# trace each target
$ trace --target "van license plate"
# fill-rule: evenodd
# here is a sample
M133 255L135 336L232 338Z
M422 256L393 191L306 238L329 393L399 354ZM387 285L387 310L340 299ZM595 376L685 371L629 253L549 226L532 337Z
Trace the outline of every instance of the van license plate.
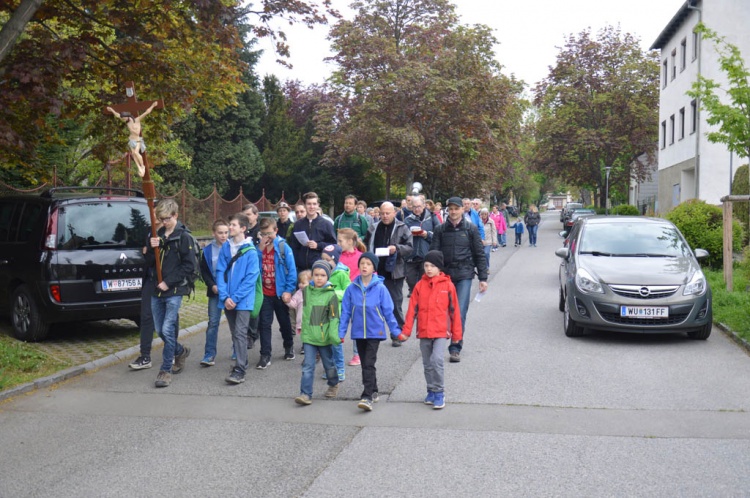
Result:
M132 279L122 279L102 280L102 291L117 291L136 290L140 290L142 286L142 278L136 278Z
M633 318L656 319L669 317L669 307L650 307L628 306L621 306L621 317Z

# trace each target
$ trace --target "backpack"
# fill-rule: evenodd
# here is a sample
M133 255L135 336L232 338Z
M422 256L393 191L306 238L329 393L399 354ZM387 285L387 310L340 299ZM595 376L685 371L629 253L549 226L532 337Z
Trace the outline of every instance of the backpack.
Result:
M203 281L200 269L200 263L202 256L202 250L197 240L190 231L186 230L184 231L191 237L191 247L194 257L194 269L192 273L187 276L187 284L190 289L191 294L195 294L195 282L199 280Z

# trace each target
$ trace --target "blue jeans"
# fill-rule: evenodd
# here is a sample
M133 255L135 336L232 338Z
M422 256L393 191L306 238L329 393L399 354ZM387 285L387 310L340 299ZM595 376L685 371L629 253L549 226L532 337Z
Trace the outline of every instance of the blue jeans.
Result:
M344 349L343 344L340 344L332 346L333 357L333 361L337 369L337 373L340 377L345 375L345 364Z
M219 303L218 296L208 297L208 323L206 333L206 339L204 355L206 357L215 357L217 353L218 330L220 322L222 310L218 306Z
M456 288L461 317L462 334L465 334L465 322L468 311L471 295L472 278L453 282ZM458 342L451 342L449 346L449 352L458 352L462 351L463 339Z
M500 245L505 246L507 242L507 238L506 233L503 233L499 235L499 239Z
M538 225L528 225L527 228L529 236L529 241L530 245L536 245L537 241L537 235Z
M306 343L302 343L305 353L302 365L302 374L300 388L301 393L312 397L317 352L319 354L327 376L327 382L329 386L336 386L339 382L338 374L333 359L333 351L332 346L317 346Z
M488 245L483 247L487 262L487 267L489 270L490 266L490 258L492 246L490 245Z
M184 347L177 342L178 332L177 325L179 312L182 302L182 296L174 296L162 297L152 296L151 303L155 329L164 342L163 355L163 362L160 371L171 372L174 356L182 354Z

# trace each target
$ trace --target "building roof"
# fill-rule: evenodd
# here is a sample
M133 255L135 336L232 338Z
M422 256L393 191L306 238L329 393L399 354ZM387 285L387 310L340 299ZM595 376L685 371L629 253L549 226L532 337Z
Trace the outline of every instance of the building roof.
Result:
M702 0L686 0L686 2L679 8L677 12L652 44L649 50L661 50L669 41L679 29L689 14L690 10L687 5L696 6L702 2Z

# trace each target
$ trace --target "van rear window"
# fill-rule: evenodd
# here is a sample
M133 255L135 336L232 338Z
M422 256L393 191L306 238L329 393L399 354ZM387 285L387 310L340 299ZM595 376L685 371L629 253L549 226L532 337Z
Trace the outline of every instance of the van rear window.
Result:
M101 247L113 247L134 248L143 247L150 229L150 219L147 206L128 202L96 202L64 205L58 209L58 219L57 248L62 250L89 249Z

